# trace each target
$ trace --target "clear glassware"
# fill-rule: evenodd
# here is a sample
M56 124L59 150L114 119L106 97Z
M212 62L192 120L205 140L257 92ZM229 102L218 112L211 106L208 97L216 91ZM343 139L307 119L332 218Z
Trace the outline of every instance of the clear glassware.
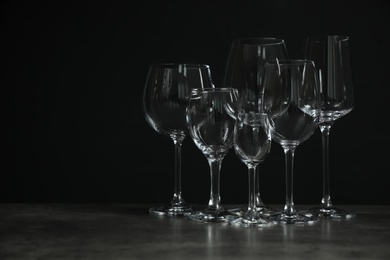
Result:
M182 143L188 134L188 130L186 122L186 109L188 102L189 93L192 88L210 88L214 87L212 82L211 73L209 65L203 64L195 64L165 63L163 64L154 64L150 65L144 90L143 101L144 111L146 120L155 131L172 139L174 144L175 152L175 182L173 198L171 199L170 204L153 207L149 209L149 213L161 215L182 215L187 212L190 212L194 210L192 206L185 202L182 195L181 182L181 153Z
M287 59L288 57L286 45L283 39L268 37L251 37L249 38L239 38L232 41L230 49L225 71L224 82L225 87L237 88L240 96L245 96L247 101L248 108L257 109L259 95L263 78L265 64L268 60L283 59ZM276 211L263 203L260 193L259 176L259 169L257 166L256 171L255 195L256 193L256 206L258 210L265 214L270 214ZM229 211L242 216L246 213L247 209L246 207L238 207L240 208L229 209Z
M320 80L321 92L321 113L319 125L322 137L323 175L323 196L319 206L310 210L321 217L330 218L350 218L356 216L356 214L345 210L334 207L331 201L329 175L329 140L330 130L335 121L349 113L354 107L354 99L349 46L349 37L345 36L330 35L328 36L318 36L308 37L306 41L305 56L306 58L314 61L318 70Z
M277 61L270 61L265 65L265 70L263 95L261 105L261 111L269 115L271 123L272 139L277 143L281 145L285 154L286 180L286 202L283 211L273 215L271 217L275 222L287 224L311 223L320 219L312 213L303 214L295 209L293 198L293 174L294 154L297 147L313 135L318 126L319 115L320 111L320 93L317 74L315 66L313 62L309 60L279 60Z
M264 214L263 212L258 210L256 206L256 184L258 183L256 171L258 165L264 161L271 149L271 145L272 141L271 136L271 130L268 118L265 114L261 114L257 111L247 111L239 109L234 130L234 149L237 156L248 168L249 200L247 209L245 213L241 215L235 215L235 217L229 217L229 223L232 224L246 226L268 226L274 223L267 216L268 212Z
M195 144L206 157L210 167L211 186L210 191L210 197L208 205L205 209L184 214L191 220L205 223L212 222L223 222L227 221L227 216L231 214L223 206L221 202L220 191L220 172L223 159L233 146L233 136L235 119L233 114L237 99L237 90L230 88L212 88L208 89L192 89L187 110L187 123L190 135Z

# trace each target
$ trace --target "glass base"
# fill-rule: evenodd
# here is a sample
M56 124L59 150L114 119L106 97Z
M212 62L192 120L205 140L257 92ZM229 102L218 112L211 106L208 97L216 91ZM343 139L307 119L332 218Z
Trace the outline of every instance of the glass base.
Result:
M274 224L274 222L266 216L256 213L258 214L245 214L242 216L235 215L229 216L227 217L229 225L234 225L248 227L266 227L270 226Z
M207 210L200 211L196 211L184 214L190 220L202 223L206 223L223 222L228 222L228 217L232 215L233 214L225 210L221 211L212 211L205 209Z
M312 224L318 221L319 217L309 212L306 213L302 212L298 212L294 214L279 213L273 215L269 218L272 220L276 223L287 224Z
M318 207L317 207L309 209L307 212L317 216L321 218L340 219L349 219L357 216L355 215L357 214L350 212L337 208L333 207L334 206L326 207L327 206L321 207L322 206Z
M185 213L189 213L194 211L194 209L192 206L186 205L177 206L171 205L167 205L163 206L158 206L150 208L148 212L151 214L161 215L178 216L184 215Z
M270 216L280 211L278 211L268 206L262 205L264 206L257 206L256 209L260 214L266 216ZM240 217L244 216L247 211L248 211L248 207L242 207L238 208L228 209L228 211L235 215L240 216Z

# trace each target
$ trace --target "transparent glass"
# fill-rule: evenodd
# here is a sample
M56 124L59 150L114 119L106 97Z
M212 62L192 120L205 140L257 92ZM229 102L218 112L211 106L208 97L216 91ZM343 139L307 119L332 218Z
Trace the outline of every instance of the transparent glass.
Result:
M331 127L335 121L349 113L354 108L354 100L349 45L349 37L345 36L329 35L331 36L316 36L307 38L305 52L306 58L313 60L317 66L320 81L321 91L321 114L319 126L322 135L323 177L323 195L320 206L315 208L311 209L312 212L324 218L350 218L355 216L355 213L334 207L331 201L329 174L330 176L329 155L329 138Z
M168 63L164 64L154 64L150 65L144 90L143 101L144 111L146 120L155 131L173 140L175 156L175 171L174 178L175 184L173 197L169 204L152 207L148 212L161 215L182 215L187 212L190 212L194 210L192 206L186 203L182 195L181 182L181 151L182 143L188 134L188 130L186 122L186 109L188 102L189 93L192 88L210 88L214 87L212 81L210 67L205 64L181 64Z
M229 223L232 224L246 226L268 226L274 223L266 216L268 215L257 209L256 200L256 184L258 184L256 170L258 165L264 161L271 149L271 145L272 141L271 136L271 131L269 121L266 115L251 111L239 110L236 120L234 131L234 149L237 156L248 168L249 200L247 209L244 214L238 214L233 217L229 217Z
M239 93L247 102L246 107L247 105L248 110L256 111L258 108L258 100L264 75L264 66L268 60L284 59L288 59L287 49L283 39L268 37L254 37L252 38L239 38L232 41L229 53L224 79L224 86L238 89ZM256 171L255 195L257 209L265 213L271 214L274 210L270 207L266 206L261 199L259 183L259 170L257 166ZM229 209L229 211L242 216L247 210L246 206L234 209Z
M318 217L310 213L304 214L296 210L293 199L293 176L294 154L297 147L311 137L317 128L318 124L320 109L320 94L317 73L313 62L308 60L280 60L278 61L269 61L265 67L265 77L263 95L261 106L261 111L269 115L271 123L272 139L277 143L281 145L285 154L286 182L286 202L283 211L273 215L271 217L275 222L287 224L292 224L311 223L318 220Z
M212 89L192 89L187 110L187 123L190 135L195 144L206 157L210 167L211 186L210 191L210 197L208 205L205 209L184 214L191 220L205 223L212 222L225 222L230 214L223 206L221 202L220 191L220 174L222 162L226 155L233 146L233 136L235 120L232 113L237 101L237 90L229 88L216 88Z

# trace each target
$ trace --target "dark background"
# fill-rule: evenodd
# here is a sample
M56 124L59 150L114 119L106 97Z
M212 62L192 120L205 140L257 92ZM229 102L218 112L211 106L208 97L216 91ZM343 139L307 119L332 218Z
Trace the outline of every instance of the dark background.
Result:
M388 134L389 104L389 8L386 1L373 0L364 2L318 1L259 0L230 3L222 1L3 1L1 5L1 63L1 118L2 140L1 145L0 202L98 202L157 203L169 202L173 194L174 147L171 140L155 132L145 121L142 108L142 94L149 64L160 62L187 62L210 64L214 83L222 87L223 74L231 41L239 37L279 37L285 40L291 58L302 58L304 41L307 36L329 34L350 36L352 65L356 102L356 106L352 112L335 123L331 132L331 195L334 204L390 204L389 181L390 138ZM296 150L294 180L294 200L296 204L319 203L322 193L321 137L319 130ZM184 199L190 203L208 203L210 180L208 162L188 137L183 144L183 165L182 186ZM284 203L285 189L284 154L279 145L274 144L271 153L260 166L262 199L266 203ZM247 168L231 151L223 161L221 175L221 191L222 203L247 203Z

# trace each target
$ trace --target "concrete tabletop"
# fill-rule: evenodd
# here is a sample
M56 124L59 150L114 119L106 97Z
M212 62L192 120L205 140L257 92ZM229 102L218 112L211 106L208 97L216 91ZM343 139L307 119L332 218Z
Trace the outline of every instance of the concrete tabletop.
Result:
M0 259L106 259L183 259L187 260L198 259L303 259L390 259L390 206L356 205L342 205L343 209L350 210L357 214L356 218L348 220L337 220L323 219L311 225L287 225L279 224L261 228L248 227L239 227L221 223L197 223L182 217L160 217L149 215L147 209L153 205L119 204L28 204L1 203L0 208ZM272 207L282 207L280 204Z

